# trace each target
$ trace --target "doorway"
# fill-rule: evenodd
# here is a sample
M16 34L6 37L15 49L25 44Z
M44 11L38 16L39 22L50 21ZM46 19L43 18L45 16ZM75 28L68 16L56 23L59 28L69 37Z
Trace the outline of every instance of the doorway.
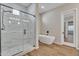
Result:
M64 14L61 16L63 16L62 19L62 25L61 23L62 27L61 30L62 28L62 32L61 36L62 34L61 38L62 36L62 41L63 45L69 46L72 47L76 47L76 9L70 9L72 10L68 10L62 13Z

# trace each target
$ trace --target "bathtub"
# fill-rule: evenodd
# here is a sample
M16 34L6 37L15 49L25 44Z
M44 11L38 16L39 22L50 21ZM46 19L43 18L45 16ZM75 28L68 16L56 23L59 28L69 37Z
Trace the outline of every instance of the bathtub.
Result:
M53 36L41 35L39 35L39 41L46 44L50 45L50 44L54 43L55 39L55 37Z

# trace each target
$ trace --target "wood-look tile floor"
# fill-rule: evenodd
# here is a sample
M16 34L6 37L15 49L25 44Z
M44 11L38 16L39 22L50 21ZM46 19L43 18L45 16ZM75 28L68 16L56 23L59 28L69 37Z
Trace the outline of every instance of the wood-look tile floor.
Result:
M62 45L52 44L53 45L48 45L41 43L40 42L40 46L39 49L35 50L32 51L24 55L25 57L26 55L33 56L78 56L79 55L79 51L78 51L74 48Z

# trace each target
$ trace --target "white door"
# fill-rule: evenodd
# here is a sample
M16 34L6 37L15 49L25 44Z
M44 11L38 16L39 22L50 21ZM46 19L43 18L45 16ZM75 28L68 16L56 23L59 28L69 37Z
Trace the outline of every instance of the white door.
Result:
M63 36L63 41L64 45L71 46L71 47L75 47L76 45L76 10L69 10L71 11L67 11L63 13L63 25L62 23L63 27L63 33L62 33L64 37Z

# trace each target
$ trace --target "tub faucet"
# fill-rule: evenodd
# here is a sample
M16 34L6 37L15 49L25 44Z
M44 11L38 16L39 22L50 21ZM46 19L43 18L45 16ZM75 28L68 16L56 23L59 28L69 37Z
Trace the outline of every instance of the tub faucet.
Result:
M46 35L50 34L49 33L48 29L46 32Z

